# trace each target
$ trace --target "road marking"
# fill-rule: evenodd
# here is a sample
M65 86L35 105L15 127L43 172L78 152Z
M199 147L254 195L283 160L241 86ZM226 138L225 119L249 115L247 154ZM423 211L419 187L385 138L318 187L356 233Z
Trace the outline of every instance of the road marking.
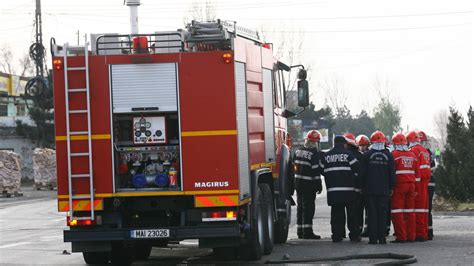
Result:
M20 245L31 244L31 242L19 242L17 243L5 245L0 246L0 249L12 247L18 246Z
M64 221L66 220L66 217L62 217L62 218L49 220L53 222Z

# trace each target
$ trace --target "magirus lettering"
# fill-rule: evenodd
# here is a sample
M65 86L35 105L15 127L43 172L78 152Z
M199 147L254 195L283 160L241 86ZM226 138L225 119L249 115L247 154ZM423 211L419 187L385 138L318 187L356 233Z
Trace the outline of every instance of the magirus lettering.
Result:
M229 186L229 182L227 181L223 181L219 182L195 182L194 185L197 188L205 188L222 187L227 187Z

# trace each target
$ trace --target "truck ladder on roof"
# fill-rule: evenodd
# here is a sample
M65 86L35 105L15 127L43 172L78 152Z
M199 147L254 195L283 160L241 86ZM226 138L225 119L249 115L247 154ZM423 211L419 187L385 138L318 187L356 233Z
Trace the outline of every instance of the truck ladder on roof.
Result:
M64 59L64 70L65 90L66 122L67 144L68 175L69 209L69 215L71 220L75 219L80 220L89 219L94 220L94 187L92 165L92 150L91 127L90 100L89 73L89 65L88 58L89 54L88 49L89 44L87 41L84 46L71 46L67 43L63 45ZM75 135L87 135L88 147L88 152L71 152L71 136ZM90 216L74 217L73 201L78 199L89 200L90 202ZM68 75L72 71L84 71L85 84L85 88L69 88ZM69 98L78 93L86 93L86 109L82 110L70 110L69 105ZM88 157L89 172L83 173L72 173L72 157ZM75 195L73 188L73 183L75 179L89 178L89 193L87 196L81 195ZM71 131L70 126L70 116L81 116L86 114L87 118L87 130L79 131ZM84 66L74 67L68 67L68 55L70 52L79 54L84 53Z
M258 31L250 29L240 26L238 26L236 22L226 21L218 19L217 21L207 22L201 22L193 20L190 24L187 25L187 29L190 35L185 41L192 42L220 41L228 40L232 36L236 35L244 38L252 40L259 43L264 43Z

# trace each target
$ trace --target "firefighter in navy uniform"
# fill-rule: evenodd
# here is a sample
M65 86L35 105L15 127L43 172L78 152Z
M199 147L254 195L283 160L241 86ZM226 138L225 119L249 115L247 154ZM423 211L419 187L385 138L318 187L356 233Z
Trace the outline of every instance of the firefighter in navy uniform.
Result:
M430 155L430 159L431 175L430 180L428 184L428 204L429 208L428 217L428 240L433 240L433 230L432 209L432 203L434 195L435 189L435 179L433 174L434 170L436 167L436 165L433 153L430 149L427 136L423 131L419 131L418 134L419 134L421 143L424 148L428 151Z
M363 224L364 218L364 207L365 203L363 199L363 196L361 186L360 179L358 179L358 183L356 185L356 203L357 205L356 210L356 214L358 221L359 229L362 235ZM360 161L362 154L359 150L359 148L356 142L356 138L353 133L348 132L343 134L346 139L346 141L345 148L348 150L353 153L354 157L360 162Z
M359 169L359 163L352 153L344 148L346 141L343 135L339 135L334 138L334 148L323 155L321 159L321 165L325 179L327 194L327 201L329 206L331 206L331 220L332 242L341 242L345 236L346 214L347 211L347 224L349 231L349 237L352 242L360 242L360 232L357 215L356 216L357 206L355 203L356 199L356 188Z
M377 131L372 134L370 139L372 143L370 150L363 155L361 162L361 172L362 176L363 190L366 196L366 202L368 213L369 244L386 244L386 232L388 205L389 201L395 181L395 168L393 156L389 151L385 149L385 137L382 132Z
M297 233L299 239L321 239L319 235L314 234L312 226L313 217L315 212L315 205L316 193L320 194L322 190L322 186L320 176L320 160L319 143L321 136L320 132L316 130L310 130L305 137L305 142L303 147L295 151L293 163L295 167L294 179L296 192L297 192Z
M362 192L363 197L362 198L363 210L365 210L365 212L362 217L363 218L359 218L359 221L362 228L363 226L362 234L361 232L361 237L368 237L367 220L368 222L367 210L365 201L365 197ZM370 145L370 141L368 137L367 136L362 134L363 135L358 135L356 139L356 143L359 148L359 152L362 154L368 151L369 145Z

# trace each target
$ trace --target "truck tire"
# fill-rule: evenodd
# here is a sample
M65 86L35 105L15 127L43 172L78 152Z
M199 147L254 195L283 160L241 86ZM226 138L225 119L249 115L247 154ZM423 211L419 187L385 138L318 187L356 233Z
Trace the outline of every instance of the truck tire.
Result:
M287 240L289 231L289 227L291 220L291 203L287 200L285 204L285 206L286 212L279 212L278 219L275 224L275 243L285 243Z
M138 260L144 260L148 259L151 253L152 247L151 245L143 244L138 244L134 247L135 253L135 258Z
M238 254L237 253L238 248L236 247L219 247L217 248L213 248L213 252L217 259L222 260L234 260L236 259Z
M110 252L83 252L83 257L85 262L88 264L94 265L95 264L108 264L108 263L110 259Z
M262 201L263 199L262 192L259 185L256 189L256 195L255 200L258 213L254 214L257 218L256 224L253 227L249 234L247 235L246 244L242 245L241 252L241 258L245 260L259 260L262 256L264 244L264 238L266 225L264 218L263 202Z
M112 248L111 257L110 259L113 265L120 265L127 266L132 264L134 259L135 252L133 246L125 245L125 243L121 242L114 242L116 243L112 243Z
M275 216L273 200L272 192L269 185L265 183L261 183L259 186L262 193L262 198L263 214L265 226L264 227L264 241L263 254L266 255L270 254L272 252L274 245L274 226Z

